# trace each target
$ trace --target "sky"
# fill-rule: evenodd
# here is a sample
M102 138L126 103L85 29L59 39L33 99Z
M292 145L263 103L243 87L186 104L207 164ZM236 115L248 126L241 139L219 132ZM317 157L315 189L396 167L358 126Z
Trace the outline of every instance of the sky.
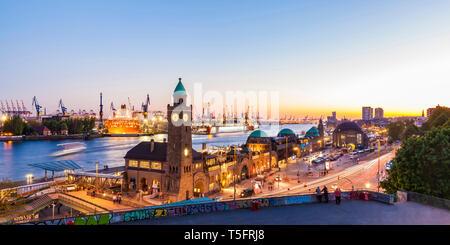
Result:
M111 101L116 107L129 101L137 107L150 95L152 110L166 110L166 105L171 102L171 96L180 76L189 94L199 82L205 91L275 91L279 92L280 114L327 116L336 110L338 117L361 118L361 106L383 107L386 116L420 115L423 109L440 105L450 105L450 1L401 1L266 1L258 0L236 1L150 1L80 0L74 1L26 0L0 0L0 100L23 100L29 110L34 95L49 114L56 111L60 98L69 110L97 110L101 91L107 115Z

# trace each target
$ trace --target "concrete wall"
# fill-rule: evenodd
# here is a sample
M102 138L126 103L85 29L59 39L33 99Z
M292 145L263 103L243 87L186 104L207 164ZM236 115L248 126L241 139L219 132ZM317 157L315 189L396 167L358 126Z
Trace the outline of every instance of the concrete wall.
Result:
M108 224L126 222L131 222L137 220L152 219L165 216L180 216L201 214L247 208L248 209L252 207L252 201L259 201L259 208L276 207L308 203L315 203L317 200L315 195L296 195L292 196L288 196L267 198L247 199L232 201L215 202L199 204L174 206L159 206L137 209L125 212L111 213L107 213L94 215L57 219L25 223L31 225L65 225L71 223L78 225L89 225ZM369 192L371 200L377 201L389 204L393 204L393 195L373 192ZM342 192L342 199L357 200L363 198L363 192ZM330 193L329 198L331 201L335 199L334 194Z

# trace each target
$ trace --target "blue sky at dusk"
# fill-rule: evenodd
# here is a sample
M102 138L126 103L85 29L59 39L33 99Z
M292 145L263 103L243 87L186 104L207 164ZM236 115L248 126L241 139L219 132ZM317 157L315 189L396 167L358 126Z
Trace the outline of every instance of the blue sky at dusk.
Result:
M0 100L23 100L30 110L33 95L50 112L56 111L60 97L69 109L98 109L99 93L103 92L107 114L111 101L116 105L127 102L128 97L136 107L150 94L153 110L164 110L180 76L188 90L193 90L193 83L202 83L204 90L280 91L281 111L295 114L326 115L336 110L339 116L360 117L361 106L384 107L386 115L420 115L423 108L449 104L450 68L450 1L208 1L92 1L0 0Z

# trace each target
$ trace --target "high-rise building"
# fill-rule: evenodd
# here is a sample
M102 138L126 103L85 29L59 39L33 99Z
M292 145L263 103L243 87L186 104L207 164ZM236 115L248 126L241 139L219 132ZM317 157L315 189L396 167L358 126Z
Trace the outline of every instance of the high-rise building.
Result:
M427 118L429 118L430 117L432 113L435 108L428 108L427 111Z
M381 119L380 120L384 118L384 110L381 108L375 108L375 117L373 118L377 119Z
M336 119L336 112L334 112L336 111L332 112L332 115L333 119L337 120Z
M373 108L369 107L362 107L362 120L369 121L373 119Z

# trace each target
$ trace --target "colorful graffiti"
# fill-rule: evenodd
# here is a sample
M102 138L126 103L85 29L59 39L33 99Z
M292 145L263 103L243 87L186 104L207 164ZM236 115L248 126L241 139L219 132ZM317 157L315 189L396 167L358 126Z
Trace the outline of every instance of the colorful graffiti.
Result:
M252 208L252 202L257 201L260 208L273 207L317 202L316 195L294 195L296 196L274 197L269 198L249 199L230 201L205 203L201 204L166 207L152 207L144 208L123 212L92 215L69 218L50 220L28 223L26 224L45 225L101 225L126 222L130 222L149 219L156 219L167 216L179 216L203 214L214 212L226 211L238 209ZM388 194L376 193L371 192L371 199L377 201L392 204L393 196ZM343 192L341 196L345 199L361 199L361 192ZM329 200L334 200L334 194L330 193Z

